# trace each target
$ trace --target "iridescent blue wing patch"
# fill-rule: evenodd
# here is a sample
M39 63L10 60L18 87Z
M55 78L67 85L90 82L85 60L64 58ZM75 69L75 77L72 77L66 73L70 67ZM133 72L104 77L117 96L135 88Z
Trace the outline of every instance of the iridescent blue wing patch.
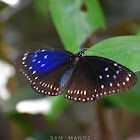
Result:
M55 96L60 94L63 93L67 85L73 71L73 69L69 69L69 62L68 64L69 59L73 54L67 51L62 51L56 50L58 51L42 49L44 50L39 50L32 52L28 52L24 53L21 55L16 59L16 63L18 68L30 83L30 84L35 91L39 93L46 94L51 96L51 95Z

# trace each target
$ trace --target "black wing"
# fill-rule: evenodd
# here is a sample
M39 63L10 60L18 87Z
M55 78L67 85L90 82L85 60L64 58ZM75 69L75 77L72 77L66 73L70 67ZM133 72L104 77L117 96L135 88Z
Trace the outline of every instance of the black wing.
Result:
M75 69L65 97L71 100L83 102L88 102L93 101L104 96L105 96L118 93L127 91L135 85L137 81L137 78L133 72L127 68L120 64L111 60L105 58L94 56L84 56L86 57L82 57L77 64Z

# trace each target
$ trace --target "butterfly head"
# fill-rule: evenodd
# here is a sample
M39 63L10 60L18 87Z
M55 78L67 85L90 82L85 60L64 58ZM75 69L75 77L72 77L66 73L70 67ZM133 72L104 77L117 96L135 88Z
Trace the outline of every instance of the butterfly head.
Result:
M78 52L75 56L79 58L82 57L83 57L84 53L84 50L82 50Z
M82 51L81 51L74 55L69 58L71 60L72 64L72 66L74 66L75 67L80 59L81 58L83 57L84 53L83 49Z

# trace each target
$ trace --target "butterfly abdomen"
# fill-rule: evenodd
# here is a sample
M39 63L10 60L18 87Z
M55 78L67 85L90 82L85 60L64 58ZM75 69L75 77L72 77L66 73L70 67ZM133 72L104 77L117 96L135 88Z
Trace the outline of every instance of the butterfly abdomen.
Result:
M70 80L72 74L74 69L72 68L71 68L65 72L62 76L59 83L59 86L62 87Z

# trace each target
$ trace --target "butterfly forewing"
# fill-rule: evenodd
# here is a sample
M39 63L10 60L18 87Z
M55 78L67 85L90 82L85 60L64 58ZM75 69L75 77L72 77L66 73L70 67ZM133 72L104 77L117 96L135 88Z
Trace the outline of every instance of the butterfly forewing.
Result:
M35 91L39 93L55 96L60 94L63 93L68 83L68 81L70 78L73 70L71 68L68 72L69 66L68 61L70 56L74 54L71 53L66 51L58 51L48 50L42 49L44 50L38 50L34 52L28 52L21 55L17 58L16 62L17 66L19 69L30 83L30 84ZM66 78L65 73L68 73L68 75Z
M133 72L127 68L120 64L111 60L105 58L93 56L87 56L83 59L95 69L97 69L97 75L99 75L99 79L104 83L108 83L107 86L108 87L110 88L110 92L109 93L112 91L114 93L118 91L119 92L123 92L128 90L133 87L136 83L137 82L137 78Z
M105 58L94 56L85 56L80 59L75 69L69 86L67 92L65 96L67 98L75 101L86 102L92 101L107 95L115 94L119 92L124 92L128 90L134 86L136 84L137 80L136 76L135 75L132 71L125 67L111 60Z

